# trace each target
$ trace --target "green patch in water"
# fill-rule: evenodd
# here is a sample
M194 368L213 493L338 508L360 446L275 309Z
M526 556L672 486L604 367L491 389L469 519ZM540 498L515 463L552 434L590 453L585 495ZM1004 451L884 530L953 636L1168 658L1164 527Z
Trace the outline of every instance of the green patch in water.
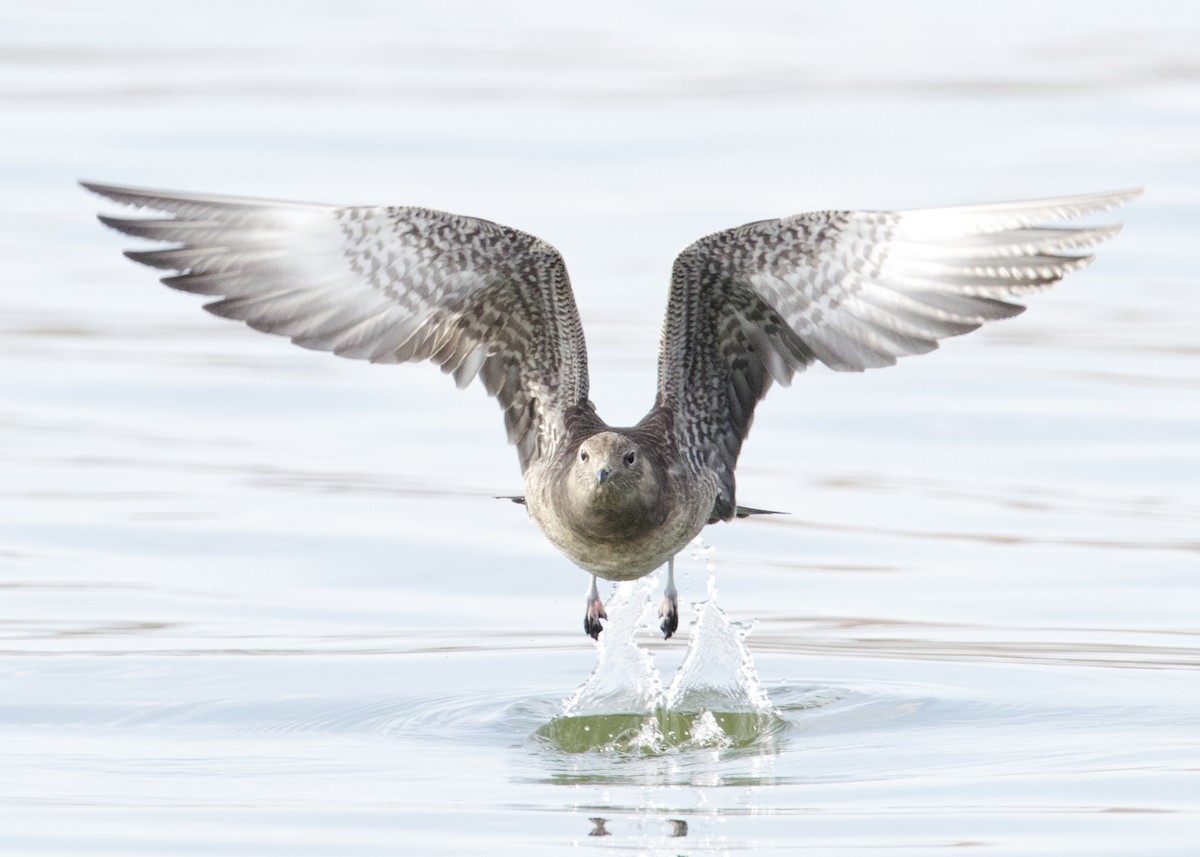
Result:
M675 750L708 749L742 749L764 741L777 734L787 722L774 713L718 712L683 713L660 709L651 714L613 714L557 717L536 731L537 737L560 751L571 753L632 753L654 755Z

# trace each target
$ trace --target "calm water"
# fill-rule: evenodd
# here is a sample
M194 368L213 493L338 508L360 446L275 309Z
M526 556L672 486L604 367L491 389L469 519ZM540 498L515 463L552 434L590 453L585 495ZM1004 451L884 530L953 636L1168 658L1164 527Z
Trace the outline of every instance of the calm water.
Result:
M520 854L931 853L966 845L988 854L1196 854L1200 825L1200 316L1195 239L1200 229L1200 15L1180 3L1017 3L986 12L975 4L771 3L606 4L571 14L555 3L216 2L165 17L158 2L24 4L0 13L0 853L21 855ZM643 631L644 669L667 689L685 661L712 562L724 614L742 629L773 715L728 740L689 721L699 740L598 742L555 719L598 662L579 626L587 577L553 552L519 507L490 498L521 489L495 404L423 367L373 367L304 351L213 318L118 255L128 243L93 222L99 204L72 184L78 178L335 202L417 203L492 218L546 237L567 257L590 341L594 400L611 422L635 420L652 399L657 332L674 252L701 234L754 219L827 207L892 208L1147 186L1094 266L1034 302L1030 312L887 370L852 377L814 369L762 405L740 469L741 501L791 515L709 528L707 557L680 557L684 630L668 644Z

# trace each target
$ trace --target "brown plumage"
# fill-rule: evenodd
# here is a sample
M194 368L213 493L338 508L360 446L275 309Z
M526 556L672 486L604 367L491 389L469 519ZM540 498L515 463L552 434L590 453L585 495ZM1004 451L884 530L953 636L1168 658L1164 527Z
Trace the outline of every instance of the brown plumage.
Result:
M412 207L344 207L143 190L87 183L83 186L115 201L168 214L163 219L100 218L125 234L171 243L164 249L126 253L137 262L176 272L162 281L171 287L214 297L204 308L307 347L377 362L432 360L464 387L477 376L503 409L509 439L517 447L529 513L555 545L592 577L584 626L598 636L604 614L594 577L627 581L668 563L706 524L760 511L737 507L734 470L757 404L774 382L787 385L795 373L817 360L836 370L862 371L936 348L938 340L1023 311L1012 299L1043 290L1093 258L1077 253L1114 235L1119 227L1055 227L1044 225L1112 208L1138 195L1137 190L1026 202L892 212L818 212L758 222L708 235L682 251L674 263L658 368L658 392L652 411L634 428L610 428L589 401L585 341L563 260L554 248L534 236L483 220ZM677 595L670 575L661 613L666 637L678 627Z

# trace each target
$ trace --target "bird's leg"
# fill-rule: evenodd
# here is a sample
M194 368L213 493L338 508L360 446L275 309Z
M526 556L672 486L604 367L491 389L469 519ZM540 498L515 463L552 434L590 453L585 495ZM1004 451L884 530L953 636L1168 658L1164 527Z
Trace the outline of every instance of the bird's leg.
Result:
M662 619L660 627L664 634L664 639L668 639L677 631L679 622L678 595L674 580L674 557L668 561L667 581L664 589L663 598L659 610L659 614Z
M585 632L594 639L598 639L599 635L603 629L599 619L608 619L597 588L597 578L593 576L586 598L586 608L584 622Z

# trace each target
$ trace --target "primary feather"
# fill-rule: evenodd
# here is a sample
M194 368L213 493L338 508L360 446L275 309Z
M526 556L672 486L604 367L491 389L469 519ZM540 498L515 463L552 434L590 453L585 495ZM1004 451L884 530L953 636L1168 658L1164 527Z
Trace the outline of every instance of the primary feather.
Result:
M1025 308L1013 300L1043 290L1091 261L1091 255L1075 254L1113 236L1120 227L1050 227L1043 224L1110 209L1141 193L1135 190L1025 202L889 212L816 212L757 222L705 236L684 250L675 261L659 363L658 406L676 413L677 445L716 468L724 485L717 518L729 518L735 505L733 471L756 406L773 382L789 384L794 374L817 360L835 370L854 371L890 365L899 357L933 351L940 339L972 331L986 322L1019 314Z
M218 298L204 306L212 314L241 321L258 330L286 336L300 346L380 363L433 360L465 387L477 375L503 408L510 441L516 444L523 470L557 445L563 432L563 414L587 401L586 346L565 268L559 252L538 238L488 221L415 207L343 207L146 190L86 183L88 189L119 202L175 215L167 219L100 218L105 224L125 234L177 244L172 248L126 253L133 261L180 273L162 279L173 288Z

